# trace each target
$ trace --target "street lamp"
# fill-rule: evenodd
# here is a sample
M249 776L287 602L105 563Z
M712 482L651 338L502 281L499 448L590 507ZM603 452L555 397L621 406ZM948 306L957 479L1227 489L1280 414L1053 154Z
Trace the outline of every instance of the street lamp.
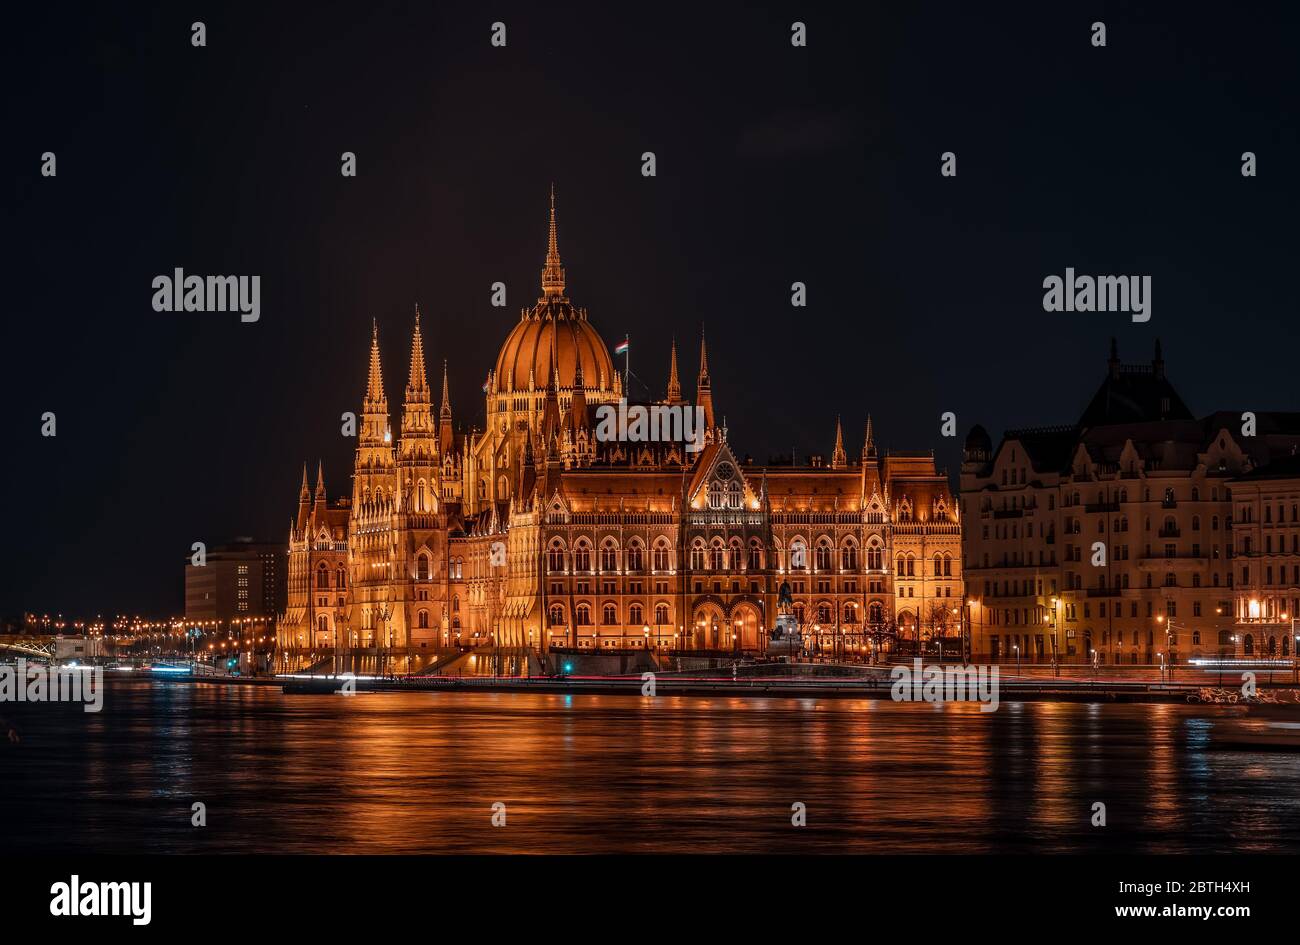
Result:
M1060 673L1058 658L1059 647L1058 640L1058 628L1059 624L1058 611L1059 599L1055 596L1051 597L1052 613L1052 663L1054 672L1054 676L1059 677Z

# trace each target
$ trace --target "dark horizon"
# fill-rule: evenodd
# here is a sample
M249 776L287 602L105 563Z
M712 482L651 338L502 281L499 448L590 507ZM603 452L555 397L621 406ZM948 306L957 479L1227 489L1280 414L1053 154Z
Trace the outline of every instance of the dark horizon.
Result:
M1193 412L1299 410L1286 363L1266 359L1291 341L1297 161L1293 9L1232 20L1101 3L1024 11L798 9L767 5L609 15L608 8L499 10L313 7L309 16L242 5L219 11L23 10L14 26L11 170L17 299L5 321L6 399L15 440L4 482L17 507L0 613L179 613L184 561L194 540L214 546L239 535L281 541L294 511L303 462L323 461L331 496L348 492L355 441L339 436L339 414L360 407L372 316L378 323L391 413L399 415L415 304L421 305L430 383L438 390L445 357L457 426L483 424L482 382L511 326L538 294L552 181L569 292L610 346L630 335L632 370L662 396L674 334L684 391L693 394L701 326L707 334L714 403L738 455L830 454L838 414L852 460L869 412L882 449L931 450L955 482L965 432L1073 423L1103 379L1112 335L1124 363L1148 363L1160 337L1169 378ZM261 321L242 325L237 314L154 313L149 280L177 268L262 276ZM1154 313L1146 324L1118 314L1043 312L1043 278L1065 272L1151 275ZM808 48L790 47L789 22L808 23ZM209 45L191 48L189 23L204 17ZM958 177L940 177L940 153L957 152ZM339 175L340 152L357 153L358 177ZM789 306L793 281L807 283L808 308ZM505 49L488 44L492 20L508 25ZM1107 23L1108 47L1091 47L1089 24ZM640 154L655 151L659 176L640 177ZM40 154L57 153L58 177L40 177ZM1240 154L1258 155L1258 177L1242 178ZM494 281L507 283L507 307L488 304ZM957 437L939 436L943 412L957 414ZM39 435L44 411L57 414L58 436Z

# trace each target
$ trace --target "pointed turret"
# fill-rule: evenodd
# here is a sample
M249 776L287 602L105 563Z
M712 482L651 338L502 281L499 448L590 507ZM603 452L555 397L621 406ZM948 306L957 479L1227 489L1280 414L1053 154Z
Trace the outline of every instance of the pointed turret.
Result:
M580 358L575 369L575 377L571 403L571 424L574 430L587 426L587 416L583 373Z
M843 443L843 439L841 419L837 415L835 444L832 457L831 468L836 469L841 469L847 467L847 458Z
M554 185L552 185L550 200L550 212L548 246L545 264L542 271L542 281L543 297L563 297L565 288L565 274L560 259L558 248Z
M383 404L385 411L387 405L383 382L382 368L377 333L377 321L372 320L372 342L370 350L368 377L365 400L365 404Z
M862 451L862 459L864 464L869 461L874 461L877 457L876 447L874 442L873 427L871 415L869 413L866 423L864 444Z
M412 345L409 377L406 392L406 399L408 403L418 398L428 404L428 389L420 321L420 311L417 303L415 310L415 321L412 339Z
M438 440L440 448L445 452L451 451L453 447L452 409L450 404L447 362L444 359L444 374L442 388L442 400L440 410L440 422Z
M309 517L311 502L311 494L309 490L307 465L304 461L299 500L299 510L296 525L296 530L300 534L305 530Z
M323 461L318 459L318 468L316 485L314 494L316 503L319 505L325 502L327 495L323 474Z
M679 378L675 337L671 344L670 363L670 374L668 383L666 400L671 403L676 403L682 400L681 386Z
M697 381L697 405L703 409L705 430L710 430L714 429L714 420L713 405L711 393L711 380L708 369L706 340L702 331L701 337L700 366Z
M405 391L399 448L399 460L406 469L403 479L409 489L419 492L418 482L423 479L431 488L432 468L437 451L425 362L419 308L417 304L411 346L410 371Z

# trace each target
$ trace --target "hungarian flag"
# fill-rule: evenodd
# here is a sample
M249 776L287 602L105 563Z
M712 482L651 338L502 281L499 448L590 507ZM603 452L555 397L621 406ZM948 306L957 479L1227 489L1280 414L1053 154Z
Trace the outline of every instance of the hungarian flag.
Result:
M625 335L625 339L615 347L614 351L615 355L626 355L629 351L629 339Z

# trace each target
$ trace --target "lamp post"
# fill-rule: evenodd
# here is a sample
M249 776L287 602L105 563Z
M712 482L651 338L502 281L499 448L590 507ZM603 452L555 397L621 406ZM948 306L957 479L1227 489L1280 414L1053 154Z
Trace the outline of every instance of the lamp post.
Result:
M1060 671L1058 657L1058 630L1059 622L1058 618L1059 600L1056 596L1051 597L1052 613L1052 664L1055 677L1059 677Z
M1020 657L1020 648L1018 642L1012 644L1014 652L1015 652L1017 668L1017 673L1019 676L1021 670Z

